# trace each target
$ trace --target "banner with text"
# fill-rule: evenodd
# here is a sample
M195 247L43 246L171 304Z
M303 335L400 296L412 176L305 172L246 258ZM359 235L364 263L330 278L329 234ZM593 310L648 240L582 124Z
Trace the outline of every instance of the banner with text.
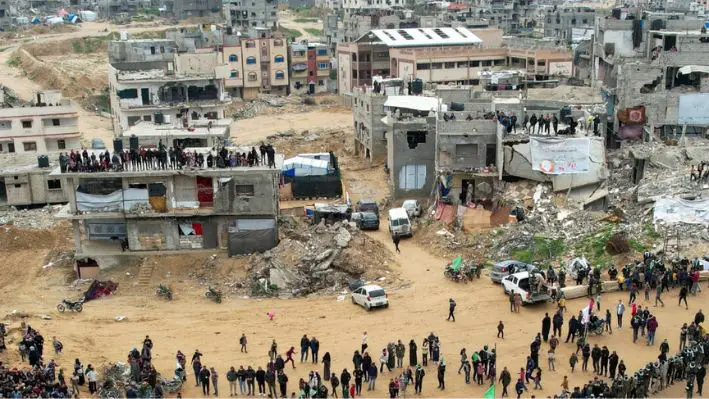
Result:
M586 138L573 138L569 139L557 138L535 138L530 138L530 147L533 169L546 174L560 174L583 173L589 171L590 153L590 139Z

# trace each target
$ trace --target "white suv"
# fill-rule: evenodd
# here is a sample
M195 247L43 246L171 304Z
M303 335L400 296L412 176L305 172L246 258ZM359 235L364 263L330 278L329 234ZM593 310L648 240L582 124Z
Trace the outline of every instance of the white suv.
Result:
M378 307L388 307L388 297L383 288L376 285L366 285L355 289L352 293L352 303L359 305L368 310Z

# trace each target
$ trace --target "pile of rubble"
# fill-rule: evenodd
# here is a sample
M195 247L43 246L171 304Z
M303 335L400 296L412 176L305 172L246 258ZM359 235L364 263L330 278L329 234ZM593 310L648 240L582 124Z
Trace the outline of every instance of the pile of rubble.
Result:
M262 110L270 108L282 108L291 105L302 105L302 100L299 96L291 95L286 97L267 94L260 94L257 98L249 102L245 103L243 107L237 110L232 114L232 118L236 120L252 118L258 115ZM293 110L298 111L299 109Z
M56 222L54 215L57 211L61 209L63 205L48 205L41 208L33 209L18 209L13 206L8 207L6 210L0 210L0 225L12 225L19 228L43 230L52 228Z
M252 280L252 295L273 295L278 294L305 295L317 292L338 292L347 287L351 281L356 279L384 281L397 279L388 271L388 265L394 263L390 252L379 243L357 229L353 224L346 222L338 222L328 226L322 223L314 226L306 226L293 218L283 218L280 225L281 239L278 246L262 254L251 255L248 266Z

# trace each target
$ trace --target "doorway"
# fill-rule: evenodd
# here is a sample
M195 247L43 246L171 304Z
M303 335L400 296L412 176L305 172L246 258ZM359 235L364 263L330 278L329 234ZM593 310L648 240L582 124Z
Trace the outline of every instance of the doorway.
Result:
M462 182L461 193L459 199L461 205L466 205L470 202L473 202L475 198L475 180L471 179L463 179ZM469 197L470 201L467 201Z
M147 88L142 88L141 91L142 105L149 105L150 103L150 98L149 89Z

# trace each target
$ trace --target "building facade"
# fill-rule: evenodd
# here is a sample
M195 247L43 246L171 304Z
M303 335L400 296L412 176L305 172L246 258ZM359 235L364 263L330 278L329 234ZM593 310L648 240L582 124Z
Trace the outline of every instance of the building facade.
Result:
M289 55L290 75L290 92L294 94L314 94L328 92L330 85L330 53L326 44L316 43L300 42L302 43L291 43Z
M77 256L138 255L148 252L171 253L209 249L228 248L242 237L241 248L229 253L249 253L274 247L277 241L278 189L282 156L276 154L276 169L263 166L216 169L163 170L80 173L54 171L52 175L60 178L69 203L57 217L72 221ZM261 241L243 246L255 237Z
M278 28L278 0L232 0L224 4L224 10L227 17L227 24L237 33L251 37L255 37L259 36L259 29L266 29L270 30Z
M222 4L221 0L174 0L173 9L175 16L179 19L185 19L191 17L206 17L220 12L222 8Z
M592 8L584 7L566 7L566 8L554 10L552 9L546 9L547 13L544 22L544 35L548 37L553 37L566 43L571 43L573 36L572 29L594 29L596 11Z
M60 91L51 90L38 92L32 106L5 108L0 108L0 152L17 153L31 152L41 154L50 151L61 151L80 147L80 137L78 109L68 99L63 99Z

